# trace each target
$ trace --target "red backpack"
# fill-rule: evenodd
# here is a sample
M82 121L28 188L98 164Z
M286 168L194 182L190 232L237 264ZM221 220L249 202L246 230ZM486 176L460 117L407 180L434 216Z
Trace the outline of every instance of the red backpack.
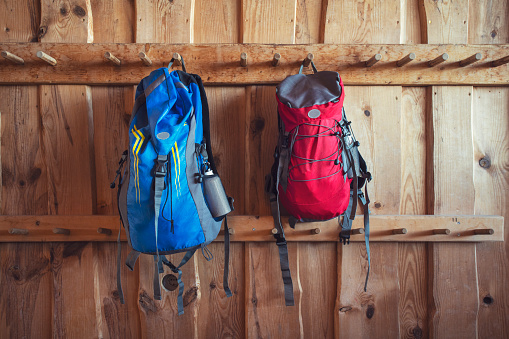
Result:
M280 203L290 213L289 224L294 229L297 222L305 222L322 221L337 218L341 228L339 240L345 244L349 243L352 221L355 217L358 198L364 207L364 225L368 263L368 276L370 259L369 250L369 201L367 190L363 194L362 189L366 182L371 180L371 174L367 171L366 164L358 150L359 143L355 138L343 107L344 95L344 85L338 73L330 71L317 71L315 65L311 62L314 74L306 75L302 74L303 65L297 74L288 77L277 86L278 115L279 137L274 156L275 160L268 183L267 189L270 195L271 208L277 232L274 236L279 249L281 267L285 291L286 306L294 305L293 289L288 260L288 252L280 215ZM367 285L367 275L364 290Z

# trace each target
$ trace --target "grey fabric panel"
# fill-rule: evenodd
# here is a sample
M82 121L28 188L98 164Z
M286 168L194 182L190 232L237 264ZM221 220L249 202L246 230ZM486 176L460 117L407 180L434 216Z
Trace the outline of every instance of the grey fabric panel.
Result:
M148 97L153 90L163 82L166 78L166 76L164 72L161 76L160 76L147 87L144 92L146 98L147 97Z
M290 107L295 108L300 108L307 107L319 104L323 104L338 99L341 94L341 88L339 84L339 73L330 71L322 71L312 75L297 74L287 78L277 86L277 94L280 101Z
M187 141L186 150L186 173L189 189L197 209L202 229L205 236L205 245L213 241L219 232L221 222L217 222L213 219L207 206L204 197L201 185L196 179L196 175L198 170L198 166L196 157L195 138L196 119L193 111L190 121L190 130Z

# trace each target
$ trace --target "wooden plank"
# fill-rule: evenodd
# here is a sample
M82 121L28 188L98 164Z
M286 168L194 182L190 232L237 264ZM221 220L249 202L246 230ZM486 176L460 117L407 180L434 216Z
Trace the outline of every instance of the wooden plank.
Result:
M507 66L491 67L491 61L504 57L508 54L509 45L319 45L271 45L249 44L175 45L153 44L49 44L0 43L0 49L9 51L25 59L25 65L16 65L6 59L0 60L0 83L7 84L14 83L19 84L23 83L38 84L46 83L75 84L136 84L152 70L167 65L172 52L178 52L188 60L188 71L202 75L206 84L277 84L289 75L296 73L305 56L310 52L315 55L315 62L320 70L339 71L347 85L409 85L454 84L503 85L509 84L508 70ZM467 67L459 67L459 61L479 52L484 56L481 61ZM450 58L437 69L428 67L427 61L447 52ZM41 49L58 61L57 66L51 66L37 58L35 55ZM410 53L416 53L416 59L402 69L396 66L396 62ZM382 60L372 67L365 69L365 61L377 53L382 54ZM103 57L108 50L123 62L119 68ZM146 52L154 63L151 67L144 66L138 55L141 51ZM275 52L282 54L281 66L277 67L270 66ZM240 55L243 51L248 54L248 67L240 67Z
M194 43L233 43L240 42L240 3L239 1L231 0L218 2L205 0L197 0L194 9L195 17L193 29L194 31Z
M123 151L127 149L128 143L128 132L130 117L134 101L134 95L135 89L131 86L119 87L92 87L91 93L92 97L92 105L94 117L93 121L94 125L94 149L96 170L97 213L105 215L118 213L117 204L117 189L111 189L110 184L115 176L115 173L118 168L118 163Z
M307 44L322 43L324 34L325 20L324 16L326 8L323 4L325 0L297 0L295 33L295 43L300 44Z
M299 266L298 270L301 289L302 328L303 338L330 338L334 337L334 312L338 278L337 269L337 259L336 242L313 243L309 242L299 242L298 262ZM275 281L279 283L280 278Z
M255 337L259 338L268 337L304 337L304 332L302 320L303 315L306 310L302 310L301 303L301 287L299 269L299 246L292 244L288 244L288 253L290 261L290 269L292 276L295 302L295 306L285 306L284 289L282 280L277 246L273 242L269 243L246 243L245 279L246 285L246 337Z
M52 298L51 294L52 290L51 269L49 244L25 244L9 243L0 245L0 264L2 272L0 276L0 282L2 286L2 292L0 296L0 306L4 311L0 317L0 336L7 338L34 337L51 337L52 323L51 313L49 307Z
M125 301L125 305L121 305L117 289L117 246L113 243L93 243L93 250L94 296L96 308L95 316L97 321L97 330L96 335L100 338L139 338L141 333L140 331L139 302L138 290L139 266L135 268L134 272L130 272L123 264L130 249L126 242L122 244L122 264L121 277L122 285Z
M109 42L110 43L128 43L135 42L134 30L135 28L135 10L133 1L125 0L104 0L102 1L91 1L91 7L94 20L93 30L95 43Z
M284 43L295 43L296 0L286 0L282 1L274 0L260 2L255 0L243 0L241 17L242 21L242 42L247 43L273 43L277 44Z
M135 41L139 43L149 43L153 42L166 43L193 43L194 6L194 1L178 0L171 1L157 0L153 1L135 0L136 24L136 37Z
M468 43L489 44L503 44L509 42L509 21L506 15L502 14L508 12L508 5L507 1L469 1L468 35Z
M141 325L141 338L148 338L160 337L164 338L177 337L189 338L198 337L199 326L203 326L199 321L199 313L201 302L201 281L198 269L198 262L203 259L199 250L195 255L182 269L182 280L185 286L183 297L184 311L184 315L178 316L177 303L178 288L171 292L161 291L162 301L154 300L153 293L154 259L149 255L141 255L139 259L139 288L138 295ZM178 265L184 254L169 255L169 260L176 265ZM164 266L165 273L159 275L161 280L165 274L173 274L168 267Z
M402 152L401 154L402 164L401 170L402 178L400 214L426 214L425 186L426 148L425 126L426 116L426 89L407 87L402 90L401 127ZM427 290L427 264L426 260L427 254L425 243L400 244L398 250L398 265L400 292L399 312L400 322L400 337L407 338L428 337Z
M90 43L94 41L93 32L93 25L91 5L91 0L78 0L71 3L64 0L50 1L41 0L41 23L38 36L40 42L85 42Z
M484 337L501 338L509 336L509 316L507 312L509 304L509 295L506 282L509 277L508 265L509 239L507 235L509 211L509 188L507 160L507 150L509 146L509 117L507 113L509 109L509 88L483 88L474 88L473 111L472 123L475 127L473 131L474 149L474 170L473 174L475 193L474 212L478 214L485 213L496 213L505 217L505 243L488 245L476 244L476 263L480 305L478 320L478 337ZM478 161L483 158L489 160L489 166L481 167Z
M91 92L88 86L41 86L39 90L40 120L45 163L48 167L48 175L49 213L57 215L76 214L93 214L95 207L95 180L93 146L93 124ZM93 243L85 242L51 244L50 250L52 258L51 267L53 283L53 297L51 305L53 321L53 337L97 336L100 313L99 300L95 299L95 284ZM54 1L44 0L41 4L41 28L39 37L42 42L49 43L71 42L84 43L93 42L91 5L89 0L81 0L72 4L64 1ZM84 318L83 314L91 315Z
M221 338L225 337L240 338L244 337L245 331L245 310L244 305L245 295L244 272L245 259L244 258L244 244L230 243L229 286L232 292L233 296L227 299L223 287L224 253L224 245L221 243L212 243L208 247L214 255L212 262L208 262L202 258L198 259L198 271L201 278L200 291L202 302L199 308L199 323L197 333L197 338L203 338L212 336Z
M468 42L468 28L469 6L461 1L447 1L419 0L422 7L422 29L426 31L427 39L422 42L426 43L455 43L460 44Z
M429 138L428 151L430 157L428 175L430 181L428 187L433 187L433 191L429 194L429 212L436 214L470 214L474 211L473 160L472 135L472 87L442 87L432 87L428 97L432 100L428 134ZM442 244L429 247L429 303L428 308L432 310L430 317L430 337L434 338L447 336L453 338L475 337L477 333L477 316L479 307L476 271L475 244ZM452 308L456 312L449 312Z
M5 42L36 42L39 40L37 39L40 21L40 6L38 0L34 0L22 2L15 0L9 0L0 2L0 22L2 22L2 26L0 30L0 41Z
M400 133L401 99L401 87L380 88L376 87L346 87L345 108L347 116L351 121L356 137L360 142L360 150L374 179L368 186L372 214L399 213L401 182L401 137ZM367 263L365 244L359 243L342 248L341 280L337 303L338 310L347 305L358 310L360 312L339 312L337 325L340 337L363 336L372 337L376 334L391 337L399 336L399 319L386 312L378 312L372 314L373 310L397 309L399 301L398 270L398 247L392 244L371 244L371 270L367 293L363 292ZM373 240L377 232L373 227Z
M418 1L412 0L403 0L401 3L401 32L400 43L405 44L418 44L422 42L421 37L422 39L419 5Z
M352 43L356 44L373 43L400 43L400 35L401 25L400 21L401 1L392 1L372 0L360 2L354 1L350 1L328 0L328 4L326 14L326 21L324 39L324 43Z
M0 86L0 96L5 99L0 101L0 109L2 121L1 130L2 188L1 213L6 215L35 213L44 214L48 212L47 182L46 167L41 157L40 132L37 103L37 86ZM52 333L51 314L48 310L52 297L50 257L49 244L36 244L8 243L0 245L0 282L2 289L0 296L0 307L8 312L2 312L0 319L0 337L12 338L21 337L50 337Z
M48 165L48 185L50 214L85 214L93 212L92 185L91 178L93 178L93 154L90 149L91 141L88 129L94 130L90 123L92 119L91 102L91 92L88 86L54 86L42 85L40 91L40 95L42 134L45 160Z
M5 100L0 101L0 109L2 117L2 146L1 150L2 166L2 214L22 214L47 213L48 203L47 180L47 169L43 159L42 146L40 142L40 134L41 130L38 117L38 94L36 86L0 86L0 94Z
M245 171L244 162L246 151L245 146L246 142L245 133L245 107L246 101L244 88L234 87L207 87L206 89L210 111L211 135L212 148L215 162L223 184L228 195L232 196L235 200L234 204L235 208L234 214L239 215L244 214Z
M246 157L245 182L246 186L245 209L248 214L271 215L268 197L265 192L264 184L266 175L269 174L274 161L272 149L274 148L277 142L277 118L275 108L275 87L271 86L254 86L246 88L246 130L245 134L246 138L246 154L250 155Z
M507 168L503 149L508 149L508 107L509 93L506 88L486 88L474 87L473 117L474 165L474 185L475 191L474 214L480 214L490 210L507 218L508 212L507 180L508 176ZM509 238L505 235L505 244L488 246L476 245L477 275L479 290L479 296L478 337L509 337L509 318L507 311L509 304L509 296L505 282L508 278ZM509 40L507 15L500 15L508 12L508 3L504 1L493 1L485 2L469 1L469 23L468 42L473 43L505 43ZM481 167L477 161L485 157L489 158L491 165L487 168ZM506 221L505 230L509 229Z
M370 240L376 242L469 242L500 241L504 240L504 218L500 216L437 215L371 215L370 220L371 235ZM109 235L97 233L97 228L101 227L113 230L118 229L118 215L81 215L63 216L29 215L17 216L0 216L0 242L92 241L107 242L116 241L116 234ZM230 241L272 241L273 216L244 216L229 216L229 227L235 230ZM297 229L291 229L287 218L283 216L282 221L285 232L289 241L314 241L318 242L338 240L339 228L337 220L311 223L301 223ZM10 228L28 229L29 235L15 235L7 233ZM353 222L353 228L363 228L363 216L359 214ZM67 228L71 231L69 235L56 234L52 232L53 228ZM451 229L451 235L433 235L434 229ZM480 229L493 229L494 233L490 235L477 235L473 232ZM364 235L351 235L351 242L364 242ZM408 232L404 234L393 234L392 229L406 228ZM320 234L313 234L312 230L317 228L321 230ZM217 240L222 241L222 232ZM125 236L122 232L122 238L125 242Z

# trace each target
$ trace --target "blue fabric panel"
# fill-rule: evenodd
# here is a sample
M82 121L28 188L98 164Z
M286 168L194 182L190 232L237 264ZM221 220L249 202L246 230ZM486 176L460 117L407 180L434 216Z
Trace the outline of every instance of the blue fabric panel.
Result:
M179 83L178 75L175 71L170 74L165 67L151 73L138 87L137 96L164 72L168 78L153 90L146 99L146 105L141 105L131 122L129 131L130 177L127 198L127 206L131 243L134 249L141 252L156 253L154 221L154 170L158 154L168 154L168 170L172 172L162 196L160 215L158 225L158 248L160 252L179 250L199 245L205 241L197 210L190 193L186 173L186 145L193 105L200 105L199 111L201 115L201 103L198 87L193 83L189 89ZM162 140L156 137L160 132L166 132L170 135ZM199 125L199 138L204 138L200 116ZM174 233L171 233L171 217L173 213ZM198 173L198 167L192 170Z

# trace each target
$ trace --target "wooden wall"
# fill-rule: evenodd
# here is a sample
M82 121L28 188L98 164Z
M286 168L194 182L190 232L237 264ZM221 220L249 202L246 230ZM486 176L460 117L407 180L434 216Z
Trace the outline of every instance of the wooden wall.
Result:
M116 243L0 243L0 338L44 337L67 338L197 338L233 337L238 338L509 338L509 227L506 220L506 243L372 243L372 271L367 292L362 291L368 259L362 242L343 246L333 242L288 244L297 305L285 308L276 246L272 243L232 243L229 282L235 296L226 300L222 287L223 249L221 242L210 245L216 259L208 263L198 255L184 267L185 315L177 317L176 292L165 293L161 302L152 300L152 258L142 258L134 272L122 271L126 305L121 306L116 290ZM431 43L468 44L509 44L509 4L505 0L462 1L404 0L222 0L169 1L85 0L9 0L0 2L0 42L231 43L306 44L310 43L409 44ZM509 217L509 87L446 86L414 87L392 86L346 86L345 106L374 179L369 187L373 214L494 214ZM119 158L127 143L127 127L134 100L134 86L26 85L0 87L2 188L0 213L8 215L37 214L116 214L116 193L108 188ZM211 127L216 160L227 191L236 198L236 215L270 215L263 187L265 174L269 171L276 134L274 86L207 87L212 115ZM480 168L478 161L485 156L492 160L490 169ZM320 54L314 57L320 70Z

